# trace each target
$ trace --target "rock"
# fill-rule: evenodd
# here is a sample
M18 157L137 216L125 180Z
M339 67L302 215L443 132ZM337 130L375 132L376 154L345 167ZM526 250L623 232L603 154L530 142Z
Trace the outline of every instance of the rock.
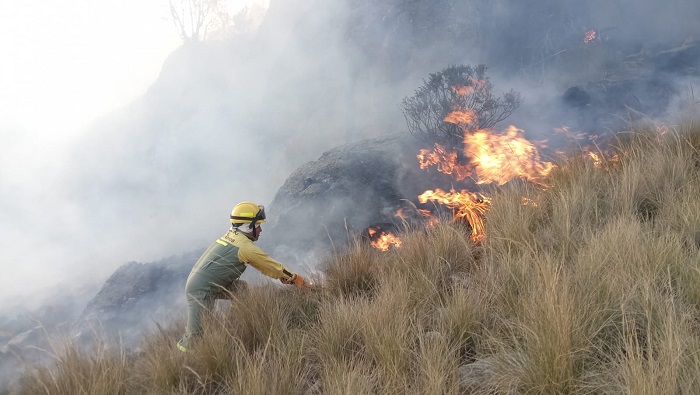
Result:
M111 275L93 299L89 301L80 318L75 324L73 330L73 338L86 341L92 340L96 332L113 336L119 334L124 345L129 346L134 344L144 330L152 328L156 321L173 316L183 310L185 300L183 291L187 277L194 263L203 251L199 250L177 257L170 257L157 262L145 263L132 262L122 266Z
M370 226L378 224L390 225L402 222L396 216L397 209L411 205L420 193L436 187L449 188L452 180L441 182L447 178L439 173L420 169L416 156L423 147L407 134L362 141L337 148L323 154L318 160L307 163L293 173L278 191L267 210L268 218L265 238L259 244L273 256L285 259L304 259L346 245L352 238Z
M567 89L564 94L563 98L564 102L574 107L584 107L590 105L591 99L588 93L584 90L578 86L574 86Z
M459 384L460 393L464 394L479 393L488 393L489 391L494 389L494 374L493 367L495 360L493 357L488 357L469 364L463 365L458 368Z
M114 312L134 304L134 300L143 294L152 292L157 286L157 280L161 277L163 268L157 265L139 263L135 262L131 262L118 268L109 278L103 287L97 294L88 304L86 310L87 315L93 312L103 313Z

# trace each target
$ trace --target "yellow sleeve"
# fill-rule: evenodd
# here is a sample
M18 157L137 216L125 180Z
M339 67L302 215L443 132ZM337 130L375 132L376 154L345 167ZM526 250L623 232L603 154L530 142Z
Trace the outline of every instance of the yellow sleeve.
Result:
M253 243L246 243L239 247L238 256L240 260L252 266L266 276L276 279L285 278L290 279L294 276L293 272L284 265L271 258L269 255Z

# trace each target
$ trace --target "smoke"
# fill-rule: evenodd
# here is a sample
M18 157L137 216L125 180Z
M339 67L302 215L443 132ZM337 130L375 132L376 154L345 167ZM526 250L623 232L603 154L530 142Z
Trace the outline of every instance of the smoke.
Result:
M229 210L239 201L250 200L268 205L286 178L302 164L339 145L405 131L405 122L397 105L432 73L454 63L487 64L496 94L513 88L523 93L524 105L506 122L514 123L539 139L561 125L597 133L612 129L618 124L601 124L600 112L568 106L560 100L568 87L579 86L591 97L591 103L604 106L616 101L605 91L593 89L603 81L623 81L619 70L607 75L616 61L632 65L631 56L652 56L700 35L694 16L700 15L700 3L690 0L664 2L631 0L563 2L548 0L526 3L514 0L453 2L445 0L420 2L400 0L330 2L326 1L274 0L256 34L183 45L165 62L159 78L142 98L93 123L79 140L46 157L33 155L35 142L22 140L19 130L4 131L3 139L21 139L21 149L0 159L2 263L14 269L0 284L0 299L42 302L46 287L55 286L69 296L86 284L99 285L118 267L128 261L149 262L199 249L227 230ZM640 101L664 114L670 103L680 106L685 91L658 95L649 81L633 85ZM625 75L653 75L658 65L642 63ZM291 250L285 255L298 258L299 262L284 262L294 268L303 268L303 254ZM688 86L681 75L665 72L674 87ZM596 29L599 38L587 46L583 41L586 30ZM38 162L51 171L36 177L28 170ZM40 185L30 195L17 184Z

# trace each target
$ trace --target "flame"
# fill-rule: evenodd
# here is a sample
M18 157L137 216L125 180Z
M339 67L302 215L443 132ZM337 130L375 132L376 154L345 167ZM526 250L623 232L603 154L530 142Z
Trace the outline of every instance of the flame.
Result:
M403 219L408 219L408 215L404 213L404 208L400 208L395 214L396 217Z
M429 210L422 209L418 209L418 212L423 216L428 219L428 221L426 225L426 227L431 228L435 228L433 227L437 226L440 221L438 218L433 215L432 214Z
M660 137L662 137L668 133L671 129L667 125L663 124L659 125L657 125L656 128L657 135Z
M457 85L450 87L460 96L466 96L473 93L477 89L483 88L487 82L481 79L470 79L471 86Z
M601 168L603 164L603 160L602 160L601 156L593 152L588 152L587 155L593 162L594 167L597 168Z
M466 220L470 225L472 229L472 240L477 241L484 240L484 227L483 218L492 200L481 195L464 190L458 192L452 189L448 193L438 188L434 190L428 190L418 196L419 202L424 204L429 201L433 201L443 205L454 210L454 220Z
M422 170L435 165L438 171L453 176L458 182L470 177L478 184L487 184L494 183L501 185L515 178L525 179L544 186L543 180L556 166L541 159L538 148L523 137L524 131L511 125L501 133L495 133L489 129L481 129L472 133L467 126L475 121L477 115L474 111L457 109L445 117L443 121L459 125L463 130L464 157L470 161L461 164L459 155L436 143L432 151L423 149L417 156ZM457 192L454 188L447 192L440 189L426 191L417 197L420 203L435 202L453 210L453 219L467 221L471 227L471 238L476 242L485 240L484 218L492 200L484 195L463 190ZM429 227L440 221L427 210L418 211L429 220ZM468 92L473 87L451 87L459 94ZM535 202L527 198L523 198L523 205L537 206ZM570 133L566 126L559 133Z
M565 125L561 127L553 129L555 133L564 135L565 136L574 140L581 140L587 137L587 134L583 132L575 132L577 133L572 132L570 127Z
M596 39L596 37L597 35L595 30L592 29L587 31L584 34L584 43L588 44L589 43Z
M454 176L455 179L460 181L472 175L471 166L458 164L457 153L452 151L447 151L441 144L435 144L435 147L433 151L422 149L417 156L419 160L420 168L424 169L430 166L436 165L438 170L442 173Z
M496 183L502 185L515 178L522 178L539 184L543 178L548 175L555 166L550 162L543 162L536 147L522 136L523 131L511 125L506 129L505 134L494 134L487 130L480 130L472 134L466 134L464 137L465 153L473 160L478 184Z
M620 158L618 154L608 150L608 152L599 150L597 153L590 150L594 147L584 147L584 157L592 161L594 167L598 169L609 168L613 167L619 163Z
M527 206L538 207L538 204L533 200L529 198L525 197L521 197L521 201L523 206Z
M382 251L388 251L391 246L397 248L401 246L402 242L400 238L389 232L385 232L379 227L375 228L368 228L368 233L370 237L372 246Z
M451 86L451 87L458 95L462 96L466 96L474 92L474 87L468 86Z
M458 125L467 125L471 123L476 118L476 114L473 110L469 110L465 111L455 110L448 114L444 119L444 121L450 123Z
M456 152L446 150L443 146L436 144L433 151L422 149L417 156L421 170L435 165L439 171L445 174L451 175L458 181L475 176L478 184L496 183L502 185L511 180L517 178L527 179L532 182L541 183L541 179L548 175L555 166L550 162L542 161L537 147L529 141L522 137L523 131L511 125L506 129L504 134L495 134L487 129L482 129L472 134L464 134L464 152L471 159L471 163L465 164L459 164Z

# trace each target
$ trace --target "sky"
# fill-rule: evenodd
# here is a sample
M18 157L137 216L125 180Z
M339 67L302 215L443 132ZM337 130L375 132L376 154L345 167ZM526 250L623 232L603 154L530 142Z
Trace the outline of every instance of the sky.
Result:
M32 292L38 287L52 285L62 269L46 264L57 254L71 257L70 245L61 246L62 230L50 222L71 220L71 207L54 201L51 190L61 187L61 163L69 161L73 144L84 136L97 119L126 107L143 94L158 76L164 60L183 43L172 21L167 0L24 0L0 2L0 191L0 265L5 273L0 279L0 299ZM248 3L266 6L266 0L228 0L226 5L232 10L240 9Z
M22 130L26 133L36 133L52 142L62 141L67 136L78 133L95 117L124 104L142 93L157 76L163 61L181 42L169 17L167 3L156 1L145 2L136 0L106 1L73 0L69 1L41 0L9 1L0 3L0 50L3 54L0 70L2 77L2 93L0 100L3 123Z

